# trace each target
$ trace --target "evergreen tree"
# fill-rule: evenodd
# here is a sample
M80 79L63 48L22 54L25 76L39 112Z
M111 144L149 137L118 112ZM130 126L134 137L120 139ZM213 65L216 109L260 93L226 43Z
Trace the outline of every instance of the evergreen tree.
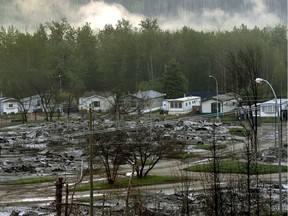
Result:
M183 96L187 89L187 81L181 70L179 63L174 58L169 61L167 66L165 67L165 71L162 77L162 81L163 91L167 94L167 98L174 98L183 97Z

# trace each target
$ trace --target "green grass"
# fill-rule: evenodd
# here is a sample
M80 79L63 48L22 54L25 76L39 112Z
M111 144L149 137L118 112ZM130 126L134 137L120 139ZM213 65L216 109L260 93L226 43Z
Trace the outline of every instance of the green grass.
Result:
M211 144L207 145L201 144L202 145L198 145L194 148L197 149L209 150L209 151L213 149L213 145ZM216 147L216 149L220 150L218 149L223 149L227 147L226 145L222 144L217 144Z
M247 132L245 129L246 128L240 127L238 128L229 128L229 130L230 134L235 135L242 136L246 136Z
M243 174L247 173L247 163L233 160L228 160L224 161L220 161L219 164L219 172L222 173L232 173ZM263 174L278 173L278 167L277 165L273 165L257 164L258 165L253 164L250 169L250 173L253 174ZM212 172L213 168L213 163L208 163L210 164L204 164L191 166L186 169L187 171L196 172ZM282 166L282 172L287 172L287 168L286 166Z
M33 184L49 182L53 182L57 180L56 179L55 177L36 177L34 178L21 179L17 180L7 181L0 182L0 185L18 185Z
M227 114L223 116L221 116L221 122L237 122L238 120L233 113L233 115L229 114L231 115Z
M275 121L278 121L273 117L274 118L270 117L262 117L261 119L261 123L275 123Z
M178 153L171 155L169 155L169 158L174 159L178 159L180 160L192 158L199 158L201 155L199 153L191 152L180 152L182 153Z
M148 160L145 162L145 166L149 166L153 164L155 162L152 160ZM136 164L141 164L141 162L139 159Z
M180 177L166 176L162 176L152 175L145 177L141 178L133 177L132 181L132 185L135 186L144 186L160 184L175 183L180 181ZM95 190L104 189L112 189L123 188L127 187L129 182L129 178L128 177L126 178L122 178L117 180L113 185L109 185L106 181L94 183L93 185L93 189ZM84 184L78 187L77 186L76 191L84 191L89 190L90 186L89 184Z

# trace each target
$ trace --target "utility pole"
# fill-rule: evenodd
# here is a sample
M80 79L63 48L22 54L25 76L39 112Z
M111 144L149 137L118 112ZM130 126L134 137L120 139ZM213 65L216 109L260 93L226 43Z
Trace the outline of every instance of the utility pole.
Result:
M92 136L92 110L90 106L89 109L89 159L90 177L90 209L89 207L90 216L93 216L93 153Z
M219 100L218 102L219 98L218 100L219 96L218 87L218 82L215 76L209 75L209 78L214 78L216 83L216 90L217 104L216 108L217 114L216 118L218 122L220 120L219 115Z
M273 94L275 101L275 112L278 114L275 117L277 121L277 130L279 131L275 131L275 137L277 133L278 135L278 166L279 184L279 215L282 215L282 177L281 153L282 141L281 134L280 115L281 106L281 102L280 101L280 106L278 106L278 101L277 96L272 85L266 80L261 78L257 78L255 79L256 83L261 83L265 82L270 88Z
M129 199L131 187L131 183L134 176L134 168L135 166L133 162L132 167L132 173L129 180L127 192L125 203L124 215L126 216L130 215L128 214L129 210Z

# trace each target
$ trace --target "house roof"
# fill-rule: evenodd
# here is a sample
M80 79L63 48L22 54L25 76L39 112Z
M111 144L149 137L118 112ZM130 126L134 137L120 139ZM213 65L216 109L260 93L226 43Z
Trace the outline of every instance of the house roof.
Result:
M0 98L0 100L2 103L9 102L16 102L18 101L14 98L10 98L2 97L4 98Z
M40 96L38 95L39 94L35 95L23 98L20 100L23 102L35 100L40 100Z
M217 94L217 92L187 92L187 94L185 95L190 96L198 96L202 98L202 99L206 99L211 98L217 95ZM222 94L224 93L220 93L220 91L218 94Z
M198 99L202 99L198 96L188 96L190 97L185 97L173 99L168 99L165 101L186 101Z
M260 103L258 104L260 105L266 105L273 104L274 106L275 102L275 99L273 99L268 101ZM280 104L287 103L288 101L288 99L277 99L277 103L279 104L282 103Z
M234 99L239 99L241 98L237 95L233 93L228 93L224 94L220 94L217 96L211 97L216 100L218 99L220 101L225 102L223 101L228 101Z
M91 91L84 92L83 96L82 94L82 98L86 98L94 96L108 97L113 95L112 92L108 91L96 91L93 90Z
M142 92L140 91L134 94L132 94L132 96L140 99L150 99L154 98L163 97L167 95L153 90L149 90L147 91L142 91Z

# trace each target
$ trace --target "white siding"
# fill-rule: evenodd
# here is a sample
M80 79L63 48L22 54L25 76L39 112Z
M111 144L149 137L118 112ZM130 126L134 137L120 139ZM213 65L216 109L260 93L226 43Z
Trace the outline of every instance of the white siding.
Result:
M190 97L186 97L174 99L170 99L163 101L162 105L162 109L168 111L168 114L175 115L181 114L185 114L190 112L194 109L192 108L196 106L200 107L201 105L201 99L200 97L196 97L192 96Z
M263 117L273 117L277 116L277 110L275 113L275 100L271 100L263 103L258 104L260 105L260 116ZM282 110L287 110L288 99L281 99L281 105ZM280 99L277 100L278 104L278 108L280 114Z
M19 112L18 107L18 103L15 101L6 101L8 102L4 102L3 105L3 113L9 114L13 113L17 113Z
M84 97L79 98L79 110L88 109L90 106L94 109L92 110L100 111L98 110L104 111L108 111L113 106L114 102L114 97L112 96L106 98L99 96L95 96L97 95L86 98L82 98Z
M207 100L209 101L202 102L202 113L211 113L212 112L211 108L211 104L215 102L214 100Z

